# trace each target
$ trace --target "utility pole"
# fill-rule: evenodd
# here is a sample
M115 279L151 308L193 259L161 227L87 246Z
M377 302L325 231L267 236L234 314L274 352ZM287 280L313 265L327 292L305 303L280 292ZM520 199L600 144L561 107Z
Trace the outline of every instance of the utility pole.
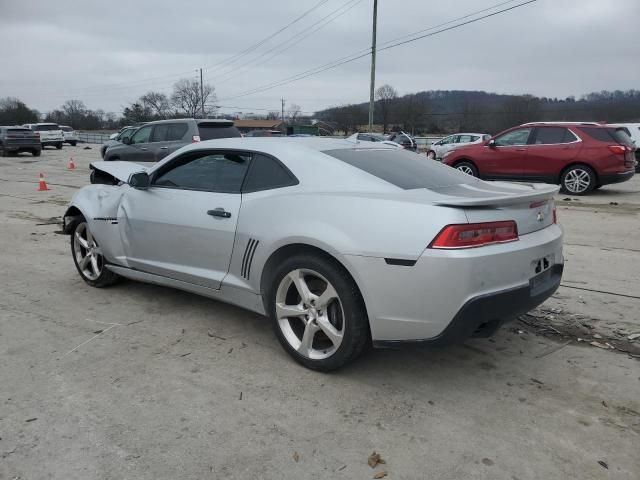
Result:
M377 18L377 0L374 0L373 15L372 41L371 54L371 70L370 93L369 113L368 126L369 131L371 132L373 127L374 107L375 74L376 52L376 40Z
M204 120L205 116L205 102L203 90L203 72L201 67L200 70L200 87L201 101L202 117Z
M284 120L284 115L285 99L283 98L281 98L281 119L284 124L285 118Z

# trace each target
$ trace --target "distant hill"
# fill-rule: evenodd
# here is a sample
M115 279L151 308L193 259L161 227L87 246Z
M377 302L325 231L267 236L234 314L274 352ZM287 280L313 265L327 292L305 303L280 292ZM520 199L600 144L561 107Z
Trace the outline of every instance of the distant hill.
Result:
M381 126L386 123L387 131L402 130L415 133L445 133L463 131L472 131L494 133L518 124L534 121L591 121L624 122L640 121L640 90L618 91L604 91L585 95L578 99L570 97L564 99L540 97L529 95L509 95L477 91L451 91L437 90L419 92L376 102L375 123ZM366 125L368 121L368 103L343 105L316 112L316 118L333 123L339 130L351 132L356 130L358 125Z

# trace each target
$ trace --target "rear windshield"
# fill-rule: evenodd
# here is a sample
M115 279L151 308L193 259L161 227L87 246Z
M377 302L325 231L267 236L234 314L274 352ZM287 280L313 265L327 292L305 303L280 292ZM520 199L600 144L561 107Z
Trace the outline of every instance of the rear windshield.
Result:
M201 140L207 140L225 138L242 137L239 131L236 127L229 123L215 123L204 123L198 124L199 135Z
M632 145L632 141L628 134L623 129L615 128L591 127L579 127L580 130L596 140L606 142L613 142L628 145Z
M62 126L64 127L60 127L61 130L67 132L72 132L73 130L72 128L67 126Z
M60 130L60 127L56 125L34 125L33 128L34 131L51 131Z
M401 149L341 149L325 151L324 153L377 177L400 188L407 190L424 188L433 189L453 185L475 183L474 178L455 169L437 162L430 161L418 154Z

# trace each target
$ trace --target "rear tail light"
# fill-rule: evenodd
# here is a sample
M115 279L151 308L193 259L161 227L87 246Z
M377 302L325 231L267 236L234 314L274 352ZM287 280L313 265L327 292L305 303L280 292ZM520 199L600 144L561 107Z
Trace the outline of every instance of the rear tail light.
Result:
M623 154L623 155L627 152L629 147L624 146L620 145L610 145L609 148L614 154Z
M196 143L201 141L200 137L199 135L195 135L193 136L192 137L192 143Z
M514 241L518 240L518 236L517 225L515 221L501 221L499 222L493 222L470 224L459 224L449 225L442 229L430 244L428 248L439 249L453 249L472 248L494 244Z

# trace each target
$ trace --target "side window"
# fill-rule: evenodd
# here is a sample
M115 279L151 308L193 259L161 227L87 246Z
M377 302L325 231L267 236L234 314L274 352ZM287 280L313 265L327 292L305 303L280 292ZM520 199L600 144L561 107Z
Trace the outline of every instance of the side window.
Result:
M530 134L532 129L530 128L521 128L508 132L501 136L496 138L495 143L498 146L513 146L526 145Z
M166 139L169 128L169 124L158 124L154 126L153 131L151 138L151 142L158 142L165 141Z
M153 180L153 186L191 190L227 193L239 193L250 161L250 155L237 153L209 152L190 152L172 162Z
M243 192L250 192L278 188L297 184L299 182L285 168L281 163L270 157L260 154L254 154L251 167L243 188Z
M141 128L135 133L131 139L131 144L137 144L150 142L149 141L152 130L152 126L146 126Z
M473 142L475 142L479 140L481 138L478 136L470 136L470 140L468 141Z
M575 141L574 135L567 129L563 127L537 127L534 144L539 145L547 145L567 143Z
M168 141L177 141L182 140L188 129L188 123L175 123L173 124L169 124L168 129L168 133L166 139Z
M472 137L469 135L460 135L457 143L469 143L472 141Z

